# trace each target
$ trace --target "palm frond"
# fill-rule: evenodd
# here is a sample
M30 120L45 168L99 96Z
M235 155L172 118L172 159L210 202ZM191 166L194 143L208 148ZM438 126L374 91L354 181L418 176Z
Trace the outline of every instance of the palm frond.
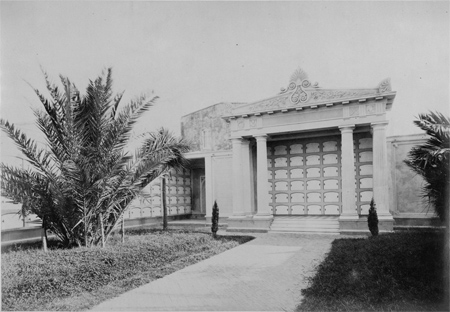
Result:
M422 197L426 198L433 207L437 215L443 220L445 220L448 208L449 191L450 187L449 183L450 141L450 119L439 112L431 112L427 114L420 114L418 119L413 122L428 134L428 138L426 142L412 148L405 162L413 171L422 176L425 182L422 192Z

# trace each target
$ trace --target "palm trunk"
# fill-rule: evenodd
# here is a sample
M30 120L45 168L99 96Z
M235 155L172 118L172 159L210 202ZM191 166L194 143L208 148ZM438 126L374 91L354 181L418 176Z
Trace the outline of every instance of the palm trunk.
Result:
M125 233L124 220L124 216L122 216L121 231L122 232L121 235L122 243L124 243Z
M105 246L105 238L103 222L103 214L101 213L99 214L100 222L101 234L101 238L102 248L106 247Z
M167 214L166 195L166 183L165 176L163 176L162 179L162 198L163 216L163 230L166 231L167 229Z
M87 226L86 213L86 209L85 198L83 194L83 207L84 229L84 244L87 248L88 245L87 236Z
M42 222L41 239L44 252L47 252L47 236L46 231L45 218L43 218Z

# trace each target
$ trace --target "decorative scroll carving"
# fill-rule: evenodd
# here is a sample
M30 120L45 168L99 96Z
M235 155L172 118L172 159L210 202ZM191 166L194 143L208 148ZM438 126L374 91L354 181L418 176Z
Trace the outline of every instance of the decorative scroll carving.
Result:
M290 97L290 101L295 104L307 102L310 96L310 92L309 92L308 88L318 88L318 84L317 82L312 85L305 72L300 68L295 71L291 77L289 84L287 88L282 88L280 94L283 94L290 91L294 91Z
M380 82L380 84L378 86L378 92L381 93L393 91L392 90L390 82L390 78L387 78Z
M283 96L285 97L280 97L272 99L266 100L255 105L251 107L251 111L257 111L261 110L274 108L285 107L286 105L287 96Z
M370 90L358 91L350 91L328 90L324 90L322 91L313 91L311 95L311 99L318 101L323 100L328 100L344 98L356 97L360 96L369 95L374 93L375 92Z

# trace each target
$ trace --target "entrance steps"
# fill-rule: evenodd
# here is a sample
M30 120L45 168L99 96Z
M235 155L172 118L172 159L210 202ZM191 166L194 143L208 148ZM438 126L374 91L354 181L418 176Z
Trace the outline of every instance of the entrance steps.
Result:
M304 233L327 234L339 234L339 225L338 216L275 216L269 231L273 233L277 232L281 232L285 233L289 232L294 233Z

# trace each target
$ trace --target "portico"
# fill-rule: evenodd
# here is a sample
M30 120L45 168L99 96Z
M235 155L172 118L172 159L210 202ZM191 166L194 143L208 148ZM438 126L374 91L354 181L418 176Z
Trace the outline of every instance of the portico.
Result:
M341 233L356 232L367 229L366 219L369 203L373 196L375 201L382 231L391 231L393 227L393 218L389 211L388 175L386 139L387 114L396 95L391 89L389 78L383 81L376 88L343 90L323 89L309 80L303 71L297 70L292 77L287 88L274 97L248 104L234 106L230 113L222 117L230 124L230 137L232 142L233 184L232 216L228 219L228 230L267 230L275 216L296 216L335 219Z

